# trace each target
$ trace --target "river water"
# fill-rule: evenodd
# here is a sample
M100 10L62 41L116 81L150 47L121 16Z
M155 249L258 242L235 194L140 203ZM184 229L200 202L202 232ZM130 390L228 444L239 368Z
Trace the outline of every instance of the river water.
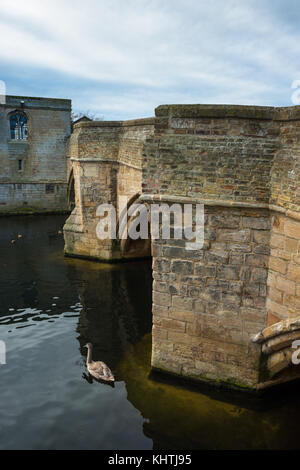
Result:
M260 399L212 390L200 391L150 377L151 344L151 261L143 261L111 265L64 257L62 229L65 216L20 216L0 218L0 339L6 343L6 364L0 365L0 449L132 449L179 450L202 449L276 449L299 448L298 425L300 418L299 384ZM115 386L96 382L88 375L85 363L87 341L94 344L94 359L106 361L116 376Z

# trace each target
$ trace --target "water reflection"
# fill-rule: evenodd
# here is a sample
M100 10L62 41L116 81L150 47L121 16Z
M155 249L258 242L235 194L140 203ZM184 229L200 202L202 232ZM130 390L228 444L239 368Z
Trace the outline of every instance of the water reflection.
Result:
M5 341L7 346L7 364L0 367L0 449L6 449L183 449L275 449L298 448L297 434L300 411L298 399L299 385L259 400L228 393L207 390L203 393L165 380L154 380L150 373L151 339L151 265L147 262L107 265L63 257L63 239L58 233L64 222L63 216L42 217L13 217L0 219L0 339ZM116 377L114 387L91 379L86 368L86 350L83 346L88 342L94 343L94 360L102 360L110 366ZM14 245L10 239L18 239Z
M136 442L136 448L151 448L151 441L143 435L141 414L127 401L125 382L119 381L114 388L93 380L88 376L85 363L86 351L83 347L87 341L93 342L95 357L103 360L115 369L125 351L151 329L151 263L135 263L123 265L106 265L63 257L63 238L57 234L64 222L64 217L13 217L0 219L0 338L7 342L8 364L0 369L0 391L2 399L0 405L0 448L31 448L92 449L130 448L132 442ZM16 239L18 233L22 233L22 239ZM14 244L9 243L13 238L18 240Z
M101 265L95 264L91 270L85 268L94 263L67 259L67 275L72 285L76 285L82 305L78 322L77 330L81 353L85 356L86 352L84 346L88 341L93 344L93 357L108 363L113 368L120 359L120 355L128 349L129 345L134 344L146 333L151 331L151 268L150 263L141 262L118 265Z
M0 257L2 270L0 290L0 325L4 325L27 322L29 327L43 320L53 320L62 315L67 318L78 317L78 338L81 348L89 340L94 344L96 354L110 351L118 356L119 352L135 342L151 329L151 270L150 263L136 263L117 265L107 265L62 257L63 241L56 228L62 228L64 217L28 217L2 218L0 229ZM23 233L22 238L12 247L9 243L12 237L17 238L20 228Z

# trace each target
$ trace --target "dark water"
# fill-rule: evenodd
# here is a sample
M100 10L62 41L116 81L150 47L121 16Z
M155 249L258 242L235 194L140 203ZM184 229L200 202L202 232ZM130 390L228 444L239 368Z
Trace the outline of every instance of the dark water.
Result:
M149 378L151 349L151 262L106 265L87 261L63 258L63 237L58 233L64 222L63 216L31 217L0 217L0 340L5 341L7 348L6 365L0 365L0 449L195 449L270 449L299 448L298 427L300 416L299 384L259 400L236 396L231 393L203 393ZM95 359L107 362L114 372L117 380L114 387L93 381L87 374L85 363L86 351L82 346L89 341L93 343Z

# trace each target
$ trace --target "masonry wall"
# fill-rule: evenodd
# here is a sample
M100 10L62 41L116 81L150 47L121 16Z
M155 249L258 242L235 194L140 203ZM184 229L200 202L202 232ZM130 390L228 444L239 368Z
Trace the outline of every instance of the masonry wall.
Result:
M108 260L121 259L122 255L119 241L99 240L96 234L96 228L100 219L96 215L97 207L101 204L112 204L117 210L117 217L119 213L119 197L126 196L128 200L142 192L142 157L144 142L154 132L153 119L141 119L141 120L121 122L85 122L76 124L70 140L70 153L75 179L76 207L67 221L64 228L65 240L65 253L69 255L81 256Z
M280 147L280 130L278 122L272 120L272 108L233 107L219 106L183 106L161 106L156 109L156 131L152 141L147 143L147 155L144 161L143 192L153 194L166 194L190 197L202 197L207 199L262 203L268 203L270 194L269 187L270 172L272 167L275 153Z
M280 371L288 366L276 352L267 364L264 358L264 350L273 351L270 345L278 331L284 331L284 337L276 343L276 349L289 346L291 328L295 329L295 320L300 322L299 307L300 282L299 273L300 208L299 203L299 145L300 107L285 108L213 105L171 105L157 107L155 119L119 123L81 123L76 126L70 142L70 151L75 180L76 206L65 227L66 254L111 260L123 258L121 245L107 240L101 241L96 238L96 208L102 202L116 205L119 197L123 195L132 200L139 195L139 202L175 204L203 204L205 211L205 241L202 249L187 250L185 240L152 240L153 274L153 335L152 368L195 379L223 382L234 386L255 388L275 383L266 379L266 372L269 362L277 366L272 370ZM271 343L265 344L265 335L271 335ZM140 246L138 252L143 255L147 250ZM129 243L134 254L134 243Z
M156 111L155 133L146 143L143 164L143 191L142 200L169 203L203 203L205 208L205 242L202 250L187 251L184 240L153 241L153 339L152 362L153 368L195 379L219 381L234 385L254 388L263 381L263 358L260 345L252 342L253 337L268 326L290 317L299 317L299 282L298 245L300 237L297 188L299 161L298 146L299 108L286 109L226 106L160 106Z
M45 211L67 210L67 180L66 153L67 140L70 134L70 120L71 102L67 100L6 96L6 103L0 105L0 212ZM12 140L10 136L9 119L10 113L19 110L26 114L28 121L28 140ZM19 170L19 160L22 160L22 170ZM20 101L24 101L23 106Z
M155 368L194 378L225 380L233 383L251 386L258 382L258 371L259 352L257 347L251 345L251 336L265 327L267 319L265 305L267 292L266 288L270 227L269 211L211 206L205 206L205 242L202 250L187 250L185 240L157 240L153 242L153 345L152 364Z
M300 189L299 185L300 175L300 167L299 163L300 155L300 106L288 108L279 108L275 113L275 117L280 127L280 147L276 153L273 164L270 176L271 180L270 185L271 189L270 194L270 203L293 211L299 212L300 202Z

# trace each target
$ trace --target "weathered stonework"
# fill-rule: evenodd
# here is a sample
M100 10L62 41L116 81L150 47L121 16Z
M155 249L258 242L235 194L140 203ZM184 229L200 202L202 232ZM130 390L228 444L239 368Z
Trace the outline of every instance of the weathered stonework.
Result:
M27 212L51 212L67 210L67 177L66 154L67 141L70 134L70 122L71 104L70 100L6 96L6 104L0 104L0 213ZM9 123L9 116L15 111L20 111L25 114L28 120L28 140L15 140L11 139Z
M268 324L269 326L282 320L299 316L300 306L300 220L295 220L279 213L273 213L272 218L272 227L270 241L270 254L268 278L268 289L269 294L267 304L267 309L269 313L269 319Z
M265 210L213 207L205 206L205 242L202 250L186 250L184 240L153 240L153 343L152 366L158 369L171 371L180 375L216 380L221 379L234 383L253 386L258 380L259 349L251 344L251 336L265 327L267 314L265 307L269 243L269 213Z
M151 249L153 260L153 333L152 368L199 380L206 380L255 389L298 377L299 373L281 358L300 331L292 326L299 316L300 294L299 261L300 247L299 150L300 107L286 108L208 105L169 105L156 108L156 119L121 123L81 123L76 126L71 141L71 154L75 178L76 206L65 227L66 253L103 259L119 259L125 256L120 242L100 241L96 238L96 207L102 202L116 203L120 194L147 204L162 202L169 204L202 203L205 208L205 242L202 250L186 250L185 240L152 240ZM268 329L278 325L275 356L268 340ZM266 351L273 352L266 361ZM140 247L135 253L144 254Z
M65 240L65 254L108 260L115 260L131 256L122 252L119 242L107 240L99 240L96 236L96 227L100 219L96 215L96 208L103 203L112 203L117 209L117 215L119 216L118 200L120 196L127 196L128 200L142 192L142 153L145 141L154 130L154 119L141 119L141 120L121 122L83 122L76 125L70 140L70 157L72 162L75 182L75 197L76 207L67 221L64 228ZM133 257L137 256L134 252Z

